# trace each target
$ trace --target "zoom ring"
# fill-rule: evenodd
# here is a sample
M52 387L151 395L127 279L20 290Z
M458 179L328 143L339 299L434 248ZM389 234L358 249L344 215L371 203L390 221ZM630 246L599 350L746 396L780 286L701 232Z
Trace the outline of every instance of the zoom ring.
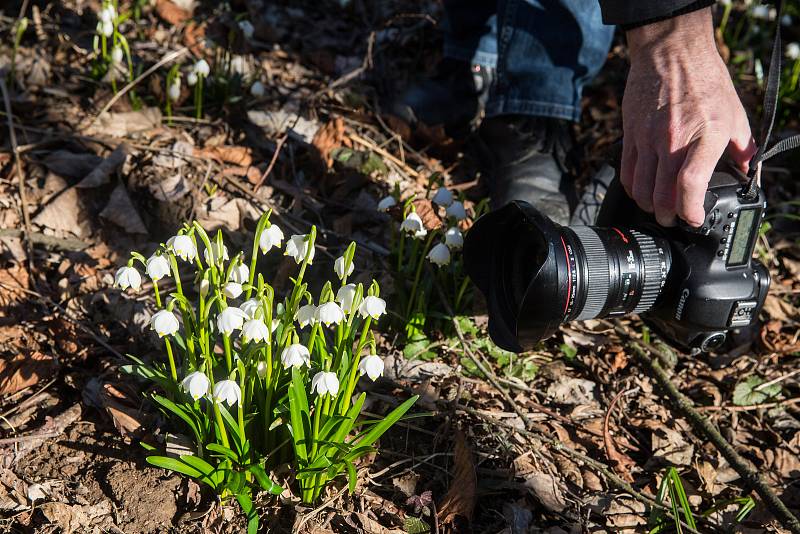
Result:
M587 277L586 300L582 310L574 319L579 320L591 319L598 316L604 308L608 297L610 282L610 276L608 264L608 254L602 241L594 229L587 226L576 226L571 228L579 240L584 250L587 263Z
M656 244L653 238L649 236L633 230L629 230L639 246L644 267L644 279L641 296L638 303L633 312L639 314L648 311L655 303L661 292L667 274L663 252Z

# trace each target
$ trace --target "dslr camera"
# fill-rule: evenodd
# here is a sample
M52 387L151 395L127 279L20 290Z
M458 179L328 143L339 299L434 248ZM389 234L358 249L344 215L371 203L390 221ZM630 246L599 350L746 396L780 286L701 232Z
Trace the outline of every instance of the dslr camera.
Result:
M745 186L746 177L735 168L718 166L704 198L705 220L697 229L681 222L671 229L659 226L653 216L639 209L626 194L616 178L611 182L594 226L560 226L523 201L515 201L478 219L468 234L464 248L466 271L487 300L490 336L500 348L516 352L526 350L555 333L561 323L638 313L652 329L677 346L691 352L710 351L720 347L731 333L755 323L765 300L771 280L766 266L752 258L767 200L760 188Z

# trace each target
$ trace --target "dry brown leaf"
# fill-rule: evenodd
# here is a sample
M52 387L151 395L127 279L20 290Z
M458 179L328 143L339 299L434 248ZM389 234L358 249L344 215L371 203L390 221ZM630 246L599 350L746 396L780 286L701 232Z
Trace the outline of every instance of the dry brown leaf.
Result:
M442 523L447 524L454 522L459 516L471 522L475 504L477 487L477 478L472 453L467 444L464 434L460 430L455 433L454 467L454 475L449 490L440 503L438 514Z
M21 264L14 266L10 266L4 269L0 269L0 282L4 287L0 287L0 307L9 306L26 298L25 292L21 290L29 289L29 278L27 269ZM0 341L3 341L3 335L0 334Z
M158 182L149 184L148 188L153 196L157 199L164 202L175 202L190 192L190 186L181 174L176 174L172 176L165 178Z
M128 146L123 142L107 157L100 162L99 165L86 175L75 187L80 188L92 188L107 184L110 180L110 175L123 165L127 157L128 151Z
M783 322L791 322L791 320L797 319L800 311L790 303L776 295L772 294L768 294L763 309L774 319Z
M334 119L325 124L317 131L312 140L312 144L317 150L321 159L329 169L333 164L333 160L331 155L332 151L343 146L352 147L352 143L345 133L345 126L342 117L335 117Z
M148 107L136 111L122 112L104 112L97 119L85 132L89 135L105 135L115 137L125 137L131 134L144 132L150 130L160 127L162 119L162 114L160 109L156 107Z
M183 36L183 44L190 49L193 55L197 57L203 57L203 52L205 49L205 43L206 23L196 24L193 22L189 22L184 29Z
M564 491L563 482L548 473L536 472L526 476L525 486L529 488L534 495L547 510L557 513L561 512L568 507L564 495Z
M263 172L254 166L247 167L237 166L235 167L227 167L221 170L221 174L225 176L229 176L246 177L248 182L254 185L260 181Z
M42 504L39 508L47 520L51 523L60 527L64 534L69 534L76 532L93 531L91 525L99 519L111 513L112 509L111 503L108 499L104 499L93 505L71 505L60 502L53 502Z
M615 406L618 401L625 392L621 390L614 398L611 403L604 419L603 428L603 438L605 450L608 457L616 471L620 474L622 478L628 482L633 482L633 478L630 472L631 468L637 465L635 461L625 454L619 451L610 430L610 419Z
M147 234L147 230L137 210L133 204L128 194L124 184L120 183L113 191L107 205L100 214L100 217L104 218L116 224L129 233L136 234Z
M411 128L407 122L394 115L388 114L383 116L383 118L391 130L399 135L405 141L410 141L412 136L412 132Z
M58 362L51 356L36 352L26 355L19 355L11 359L0 360L0 396L10 395L36 384L43 378L51 378L58 367Z
M219 146L200 148L195 147L193 152L196 157L212 159L221 163L228 163L244 167L249 167L252 163L252 150L248 147L229 145Z
M155 7L156 12L161 19L170 24L175 25L180 25L191 17L191 13L189 11L182 8L167 0L158 0Z
M430 231L439 229L443 224L435 209L430 201L426 199L416 199L413 203L416 213L421 219L425 228Z
M103 158L91 153L76 153L66 150L58 150L48 154L42 161L45 166L54 173L60 176L78 179L82 179L98 167L103 162Z

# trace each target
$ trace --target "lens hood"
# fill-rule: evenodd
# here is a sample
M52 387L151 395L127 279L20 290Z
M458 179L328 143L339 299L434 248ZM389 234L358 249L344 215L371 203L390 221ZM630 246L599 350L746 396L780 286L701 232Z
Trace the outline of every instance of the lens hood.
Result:
M478 219L468 233L464 246L465 268L472 281L482 292L487 302L489 321L489 332L494 342L503 349L515 352L532 349L537 343L553 334L564 319L570 298L576 298L571 293L570 267L567 256L567 242L562 228L524 201L513 201L503 207Z

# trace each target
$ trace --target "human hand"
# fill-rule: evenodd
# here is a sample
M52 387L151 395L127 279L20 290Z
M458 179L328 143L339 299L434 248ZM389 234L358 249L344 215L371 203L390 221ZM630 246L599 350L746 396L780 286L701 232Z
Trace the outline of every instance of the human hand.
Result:
M664 226L674 226L676 215L692 226L700 226L705 218L703 203L709 180L719 159L727 148L731 160L745 172L756 148L744 109L733 86L729 73L716 48L710 7L627 31L631 65L622 105L623 129L623 149L620 180L624 188L642 209L655 214L657 221Z

